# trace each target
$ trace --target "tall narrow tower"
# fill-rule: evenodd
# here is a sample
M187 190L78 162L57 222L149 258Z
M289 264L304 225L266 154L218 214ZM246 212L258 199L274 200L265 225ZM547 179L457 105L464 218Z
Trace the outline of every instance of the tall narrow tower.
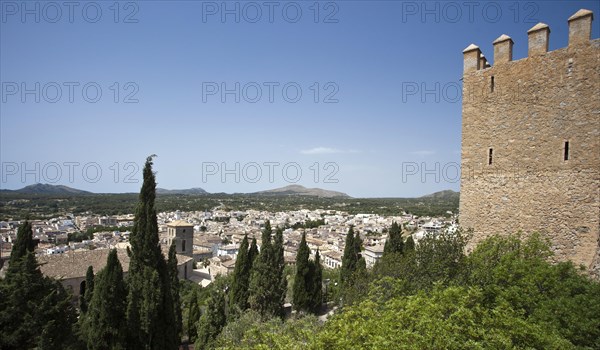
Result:
M176 245L176 253L187 256L192 257L193 253L193 225L184 221L180 220L176 220L167 224L168 243L169 247L174 241Z
M471 247L491 234L525 233L540 232L550 239L556 258L581 264L593 272L600 272L600 39L591 40L593 13L587 10L580 10L569 18L569 42L567 47L548 52L550 29L545 23L538 23L528 31L528 57L513 61L513 41L508 35L502 35L494 41L494 63L489 65L477 45L471 45L464 50L462 126L462 158L460 212L461 226L474 229L474 237Z

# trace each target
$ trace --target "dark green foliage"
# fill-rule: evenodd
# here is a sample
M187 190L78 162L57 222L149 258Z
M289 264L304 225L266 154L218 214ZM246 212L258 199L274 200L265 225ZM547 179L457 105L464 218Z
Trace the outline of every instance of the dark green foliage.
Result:
M570 343L556 334L553 330L522 318L519 312L504 304L489 308L484 305L483 293L477 288L453 287L436 287L429 293L420 292L409 297L396 297L384 302L366 301L350 307L337 317L327 323L311 348L316 349L455 349L552 349L556 350L573 349Z
M320 310L322 303L322 268L320 262L320 255L317 250L314 261L309 260L310 251L306 242L305 233L303 233L301 241L296 258L296 271L293 288L293 305L296 310L306 312L316 313Z
M273 247L274 254L273 259L273 271L277 280L274 288L275 290L273 298L274 298L273 303L274 316L282 318L284 317L284 311L283 307L285 300L287 289L287 280L284 272L285 266L283 240L283 230L279 226L276 231Z
M315 313L319 312L322 305L323 300L322 287L323 273L321 264L320 255L319 251L317 250L314 261L311 261L311 291L310 289L311 297L311 312Z
M18 229L17 235L17 239L13 245L9 261L9 266L13 264L17 261L23 258L29 252L34 252L35 246L33 239L32 225L27 219Z
M410 252L414 251L415 247L415 243L413 238L410 234L406 241L404 247L404 251L409 252Z
M329 198L305 196L291 196L287 197L267 196L257 196L241 194L215 194L198 195L164 194L159 194L156 200L157 211L203 211L223 204L225 210L237 210L244 211L249 209L275 212L296 210L300 207L311 210L326 208L334 210L342 210L352 215L360 213L370 213L388 216L395 216L404 211L420 216L447 216L447 211L457 212L459 201L458 192L447 198L436 197L414 198L345 198L342 204L338 198ZM12 217L24 217L29 212L32 219L56 216L58 212L80 214L88 211L101 215L118 215L131 213L135 211L138 199L135 194L109 194L63 195L11 193L0 192L0 205L4 204L0 213L0 220L8 220ZM18 199L27 199L27 202L18 201Z
M283 267L277 264L278 261L283 261L282 250L271 242L271 227L268 220L262 234L262 244L260 252L253 265L249 287L249 302L250 308L256 311L266 318L274 316L279 316L283 314L283 299L286 293L282 291Z
M388 238L386 241L384 248L384 254L395 253L402 253L404 249L404 242L402 236L401 226L394 222L393 222L390 229L388 234Z
M197 289L193 289L191 297L188 301L189 305L187 321L187 331L188 339L189 343L194 343L197 337L198 331L197 326L201 316L200 311L198 298L198 294L196 290Z
M350 227L349 231L346 238L344 252L342 259L342 265L341 269L340 274L342 285L348 285L356 268L361 255L362 241L358 232L354 233L353 227Z
M255 260L259 253L258 249L257 244L256 238L253 238L249 249L248 256L248 260L250 263L250 267L255 261Z
M554 329L563 337L579 348L600 349L600 283L591 281L588 277L583 275L570 262L551 265L546 260L551 254L548 243L536 233L524 240L517 236L502 237L494 236L482 242L467 259L468 283L482 288L485 298L486 305L492 306L508 302L514 309L522 311L525 318L540 324L549 329Z
M325 225L325 220L323 219L318 219L316 220L307 220L303 223L296 223L293 225L291 225L291 228L295 229L303 228L305 229L316 228L320 226Z
M159 245L157 217L154 204L156 196L156 183L155 176L152 170L152 157L148 157L143 172L144 181L140 193L134 221L134 226L130 236L131 250L131 255L128 280L129 290L127 312L129 348L166 350L178 348L180 342L179 333L181 326L178 321L174 306L175 302L172 293L171 280L168 267Z
M79 300L80 310L82 313L86 313L92 297L94 288L94 276L93 267L89 266L86 272L85 287L83 293L79 296Z
M220 278L216 281L212 283L216 284L212 288L205 312L200 319L198 327L198 337L195 344L197 349L209 349L213 348L213 343L227 322L227 307L226 303L228 287L225 279Z
M178 339L180 339L182 335L182 315L180 295L180 283L178 275L177 259L176 254L176 244L174 240L170 246L167 264L168 266L168 271L170 282L172 302L173 302L173 310L175 318L174 331Z
M252 310L248 310L238 318L228 323L223 329L218 337L215 344L217 349L229 349L233 350L248 349L268 349L295 350L308 349L307 345L312 341L322 326L318 319L314 316L310 315L292 318L284 321L277 317L270 318L265 320L259 314Z
M233 276L233 280L230 295L230 304L232 308L236 307L241 311L248 309L249 285L250 275L252 264L252 259L249 255L249 244L247 236L244 236L243 240L242 240L236 260Z
M415 250L413 265L413 280L418 289L430 289L434 283L441 283L446 286L452 283L460 283L464 269L466 257L464 251L470 235L457 230L457 233L441 233L435 236L428 235L419 241L418 249Z
M118 259L116 250L111 250L108 256L106 265L97 275L93 294L89 306L89 310L85 315L82 324L82 333L88 349L94 350L107 349L126 349L126 345L127 323L125 318L127 289L123 277L123 272L122 267Z
M33 252L31 225L27 222L20 227L9 266L4 279L0 279L0 349L27 349L31 348L50 349L69 349L75 345L74 326L77 320L76 311L71 302L71 297L59 282L43 276Z
M311 297L310 290L312 280L311 279L311 275L309 258L310 252L309 248L306 242L306 234L303 233L296 257L296 273L294 278L293 291L293 306L296 310L303 311L307 311L311 310Z

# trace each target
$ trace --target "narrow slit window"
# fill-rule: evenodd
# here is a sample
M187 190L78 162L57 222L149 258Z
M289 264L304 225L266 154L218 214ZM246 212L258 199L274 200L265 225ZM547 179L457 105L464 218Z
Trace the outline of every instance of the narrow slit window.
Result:
M494 76L491 76L490 87L491 92L494 92L495 84L495 80Z
M493 149L491 148L489 149L488 158L488 165L492 165L493 161Z
M570 156L569 151L569 141L565 141L564 146L564 159L565 161L569 160Z

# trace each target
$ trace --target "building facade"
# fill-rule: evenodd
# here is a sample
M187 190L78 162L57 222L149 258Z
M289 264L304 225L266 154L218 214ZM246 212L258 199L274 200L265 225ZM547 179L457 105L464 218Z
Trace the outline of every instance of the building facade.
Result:
M460 226L475 230L471 248L480 241L493 234L525 233L539 232L549 238L557 260L570 260L596 273L600 270L600 39L591 39L593 12L582 9L568 19L569 46L548 52L550 28L541 22L528 30L528 57L517 60L512 58L513 40L505 34L494 41L494 63L490 64L477 46L472 44L464 50L460 216Z
M176 253L190 257L193 257L193 225L181 220L177 220L167 224L167 228L168 246L170 247L173 242L175 242L176 248Z

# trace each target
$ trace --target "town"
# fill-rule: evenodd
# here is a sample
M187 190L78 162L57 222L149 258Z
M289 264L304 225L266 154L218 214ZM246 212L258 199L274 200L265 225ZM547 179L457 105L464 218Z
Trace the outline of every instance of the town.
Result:
M346 235L351 226L360 233L364 247L363 255L368 268L372 267L381 258L389 227L395 222L402 225L405 238L411 235L416 242L428 234L435 234L443 231L453 233L457 228L456 215L449 211L446 216L432 217L426 216L420 217L404 212L397 216L384 216L376 214L354 214L333 210L301 210L275 213L264 211L225 211L216 209L203 212L158 212L159 236L161 245L165 254L174 238L176 242L179 263L183 265L180 277L191 280L205 287L219 275L228 275L233 271L240 244L244 236L256 239L259 249L261 245L261 232L267 220L275 227L283 227L285 265L294 265L302 234L306 232L306 241L313 257L318 249L322 257L323 267L332 269L341 267ZM36 252L44 273L50 277L62 278L63 283L71 289L75 296L79 295L81 282L85 281L85 272L91 261L99 261L94 270L101 270L109 249L125 250L129 245L129 234L133 225L134 215L106 216L89 214L85 216L66 215L44 220L32 220L33 238L38 241ZM2 238L2 257L9 257L21 221L1 221L0 234ZM91 258L90 250L103 258ZM176 231L175 237L169 232L171 228ZM127 254L120 254L119 258L125 258Z

